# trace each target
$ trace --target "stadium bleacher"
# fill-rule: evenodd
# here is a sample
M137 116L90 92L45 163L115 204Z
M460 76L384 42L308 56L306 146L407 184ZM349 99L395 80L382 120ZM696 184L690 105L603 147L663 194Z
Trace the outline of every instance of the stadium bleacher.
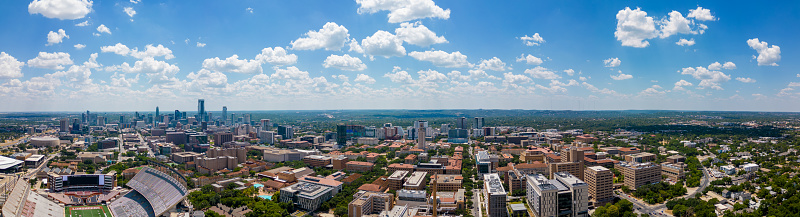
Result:
M186 197L188 191L184 185L174 178L162 172L145 166L141 171L140 171L126 184L134 190L108 205L114 216L151 216L160 215L167 211L173 207Z

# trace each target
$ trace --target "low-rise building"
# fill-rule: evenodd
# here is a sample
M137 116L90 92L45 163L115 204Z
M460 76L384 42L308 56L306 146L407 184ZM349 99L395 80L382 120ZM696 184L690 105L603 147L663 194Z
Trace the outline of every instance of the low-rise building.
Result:
M366 172L371 171L374 165L373 163L365 162L353 161L351 161L346 163L346 170L348 171L361 172Z
M313 211L320 207L322 203L334 197L333 188L319 184L307 182L298 182L296 184L286 187L280 189L280 195L279 202L292 203L298 208L309 211Z
M623 174L624 178L624 185L629 187L631 189L636 189L643 185L650 184L659 183L661 180L661 166L650 162L644 163L621 162L614 167Z
M308 155L310 156L306 156L302 159L304 163L311 167L324 167L331 164L331 162L332 158L327 156L317 155Z
M394 197L392 194L380 193L374 192L360 191L353 195L354 200L348 204L348 217L360 217L366 215L374 214L378 214L384 211L388 211L392 209Z
M640 153L625 155L625 161L630 162L642 163L647 162L651 162L655 160L656 159L656 155L651 153L643 152L644 153Z
M457 191L462 188L463 177L460 175L446 175L438 174L431 178L436 180L437 184L436 187L437 191L448 191L450 192Z
M667 162L674 164L677 163L681 163L686 161L686 158L684 156L678 155L673 155L666 158Z
M685 178L685 172L686 164L682 163L668 163L666 162L661 164L661 168L662 170L661 174L669 179L674 182L680 181L681 180Z
M425 184L425 180L427 173L425 172L414 172L405 180L407 181L403 184L403 188L409 190L424 190L426 185Z
M391 190L398 190L403 188L403 185L405 181L405 177L409 174L409 171L399 170L398 171L394 171L387 179L388 184L388 188Z

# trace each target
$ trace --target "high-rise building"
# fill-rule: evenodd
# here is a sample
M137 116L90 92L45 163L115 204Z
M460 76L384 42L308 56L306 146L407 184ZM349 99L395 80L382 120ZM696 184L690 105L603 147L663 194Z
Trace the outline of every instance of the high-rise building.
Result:
M63 132L69 132L68 119L66 118L62 118L60 121L60 131Z
M198 122L200 122L207 121L207 119L205 117L206 113L204 104L204 99L198 99Z
M428 148L426 142L426 134L427 128L425 127L420 127L418 130L417 135L418 133L417 141L417 145L419 149L428 150Z
M243 119L244 117L244 124L251 124L251 115L249 114L244 114Z
M278 126L278 135L282 135L282 139L292 139L293 137L293 130L292 126L280 125L282 126Z
M362 137L364 137L366 133L366 127L361 125L349 125L339 124L341 125L337 125L337 145L341 146L346 145L347 141L349 141L355 138Z
M576 147L566 147L562 148L561 155L561 162L547 162L549 170L550 177L553 178L555 177L555 173L563 172L567 172L577 177L582 180L584 180L584 152L580 150Z
M482 117L475 117L474 119L473 128L476 129L482 129L484 126L484 118Z
M261 126L262 130L267 131L271 130L272 124L270 119L261 119Z
M456 123L456 128L461 129L467 129L467 127L466 118L464 117L459 117L461 118L457 118Z
M486 201L486 206L488 217L507 217L507 212L506 203L507 193L504 188L501 180L498 174L494 173L484 174L484 180L483 193L485 196L484 201Z
M589 186L589 194L593 201L595 207L603 206L607 203L612 202L614 198L612 193L613 189L613 173L608 169L604 167L600 166L595 166L591 167L588 167L585 172L585 181Z
M222 109L222 114L221 119L222 125L226 125L228 123L227 120L228 116L227 115L227 106L223 106Z
M160 115L159 107L157 105L156 110L155 116L157 120Z
M175 120L178 120L183 119L181 112L179 110L175 110L174 112L174 116Z
M588 217L588 184L582 181L576 177L567 173L557 173L554 179L548 180L543 174L532 174L527 176L527 196L528 204L536 217L565 216Z

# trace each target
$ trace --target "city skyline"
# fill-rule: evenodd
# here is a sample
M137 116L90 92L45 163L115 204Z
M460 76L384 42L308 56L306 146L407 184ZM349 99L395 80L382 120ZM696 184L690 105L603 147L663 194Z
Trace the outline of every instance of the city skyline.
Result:
M613 2L576 4L564 2L460 2L423 0L382 2L369 0L309 3L301 2L155 2L134 0L114 3L80 0L51 1L49 0L0 2L6 34L0 35L0 97L11 103L0 104L0 112L51 111L151 111L158 106L167 110L193 111L199 98L207 100L211 112L228 105L234 111L287 110L486 109L565 110L680 110L703 111L799 111L800 65L797 60L796 25L800 19L798 2L753 5L724 2Z

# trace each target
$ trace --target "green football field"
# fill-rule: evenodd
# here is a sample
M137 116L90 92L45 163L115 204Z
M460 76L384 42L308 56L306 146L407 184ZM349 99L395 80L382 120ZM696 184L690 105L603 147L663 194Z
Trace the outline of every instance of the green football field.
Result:
M67 217L112 217L110 212L107 207L108 206L102 205L104 206L81 206L67 207L65 215Z

